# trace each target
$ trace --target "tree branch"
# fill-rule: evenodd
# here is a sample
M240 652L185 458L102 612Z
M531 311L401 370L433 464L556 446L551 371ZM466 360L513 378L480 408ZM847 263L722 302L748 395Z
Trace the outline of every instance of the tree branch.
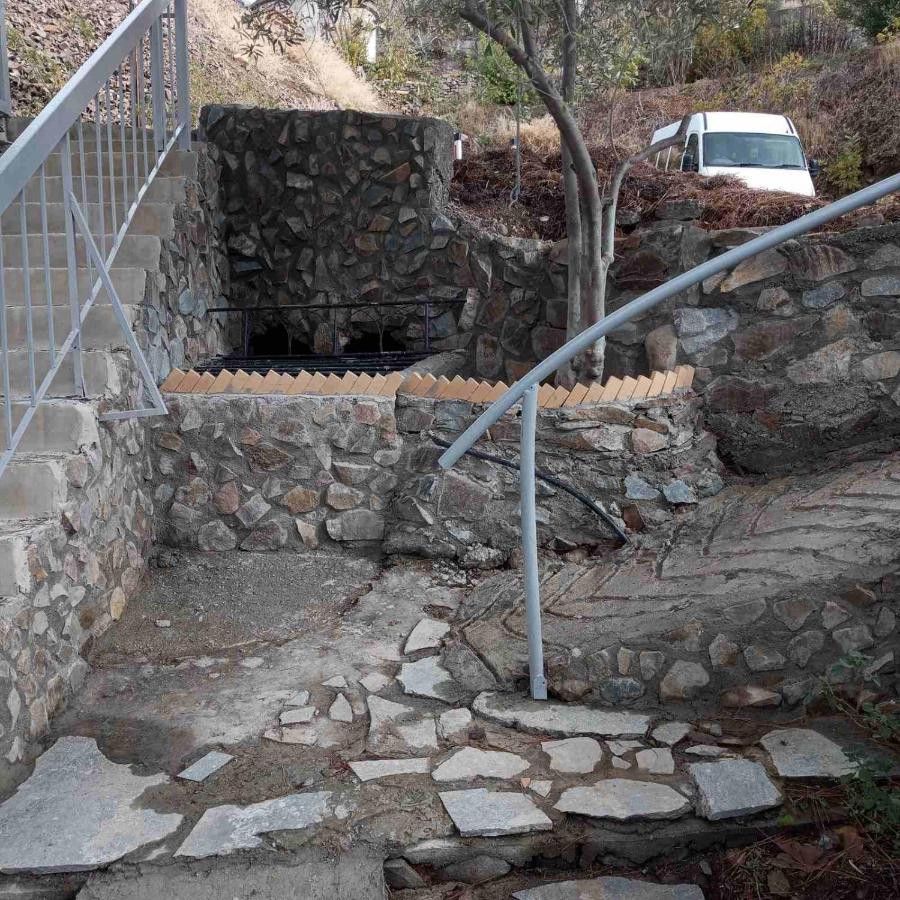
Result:
M616 168L610 183L609 193L604 202L603 260L610 265L614 259L615 227L619 197L622 185L627 174L633 166L671 147L683 144L689 128L692 116L688 114L683 119L676 134L652 144L641 151L620 162Z

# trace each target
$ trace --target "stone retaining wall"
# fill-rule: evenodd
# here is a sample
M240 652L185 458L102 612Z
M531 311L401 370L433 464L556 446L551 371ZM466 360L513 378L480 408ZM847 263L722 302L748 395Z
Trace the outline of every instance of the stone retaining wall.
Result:
M536 451L538 468L582 491L635 531L668 523L674 514L721 490L723 483L713 437L702 428L700 401L693 395L627 403L539 411ZM469 426L481 409L465 402L436 401L400 394L398 398L398 427L404 441L393 508L396 522L385 545L389 551L458 559L465 565L502 562L521 545L518 473L496 464L466 456L451 472L440 470L436 462L443 449L426 435L429 430L449 442ZM586 506L559 488L538 481L539 542L547 549L584 554L585 550L617 537ZM490 429L489 438L479 443L478 450L518 462L521 425L518 406Z
M56 461L66 480L68 497L57 518L22 528L17 573L20 594L0 599L0 792L15 773L16 764L28 762L48 727L48 719L81 685L88 667L84 659L91 639L104 631L123 612L126 602L139 588L153 540L153 504L143 480L145 430L142 420L98 424L91 407L84 405L82 452Z
M176 545L211 550L292 550L359 541L375 542L387 551L448 558L487 568L499 566L519 544L517 474L496 465L468 459L451 473L437 468L438 448L428 431L452 437L475 417L472 403L424 400L404 395L396 398L169 395L170 418L152 421L154 499L158 505L161 538ZM637 529L667 523L674 512L722 489L713 437L702 430L697 398L689 396L641 403L540 412L538 464L572 483ZM567 493L540 486L541 542L550 549L563 550L599 545L612 533ZM493 428L488 451L517 459L519 427L515 411Z
M185 200L174 205L174 233L171 239L163 238L158 272L148 272L141 318L136 325L136 332L151 369L160 383L173 368L186 369L224 351L224 315L207 313L209 307L227 306L227 260L220 246L217 223L221 220L218 165L213 162L203 145L194 145L198 172L193 176L185 176Z

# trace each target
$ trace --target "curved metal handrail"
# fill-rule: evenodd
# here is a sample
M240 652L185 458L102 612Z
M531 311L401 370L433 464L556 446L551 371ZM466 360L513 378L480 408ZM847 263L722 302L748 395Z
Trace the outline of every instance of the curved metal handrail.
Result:
M525 398L522 420L520 493L525 575L525 590L530 666L531 691L534 699L546 699L547 692L543 666L535 509L535 490L534 467L538 385L595 342L641 314L684 291L763 252L809 232L842 216L900 190L900 173L777 228L696 267L634 300L567 342L514 384L467 428L439 458L439 466L448 470L518 401Z

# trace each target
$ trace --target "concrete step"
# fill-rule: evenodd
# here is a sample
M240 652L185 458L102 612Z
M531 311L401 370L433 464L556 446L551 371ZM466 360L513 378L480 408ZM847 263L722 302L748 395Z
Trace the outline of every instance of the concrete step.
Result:
M166 238L172 237L174 233L173 203L142 202L136 211L129 228L129 234L154 235ZM48 202L46 208L47 230L51 233L63 233L65 229L65 206L60 202ZM6 236L21 235L21 216L19 204L14 204L0 216L0 229ZM30 235L42 234L42 209L40 203L25 203L26 229ZM93 232L99 232L101 219L101 207L99 203L91 203L81 207ZM103 223L106 231L110 231L112 222L109 203L107 199L103 206Z
M132 305L143 301L147 275L145 268L131 267L127 268L112 268L111 279L122 303ZM20 268L4 269L4 285L7 310L24 305L24 271ZM68 271L64 268L56 267L49 270L49 281L53 305L69 306L68 283ZM33 308L46 304L46 292L47 280L43 268L30 268L29 273ZM89 271L84 267L77 269L79 297L84 297L90 289ZM96 303L104 306L108 301L105 292L101 292Z
M161 238L153 235L126 234L116 257L115 262L119 268L138 267L151 271L157 271L159 267L161 247ZM4 267L21 268L23 260L21 235L4 235L2 241ZM49 262L51 267L65 267L67 263L66 234L54 233L48 236ZM31 235L28 239L28 260L30 268L43 262L44 256L43 239L41 235ZM76 241L76 258L79 265L86 265L87 252L83 242L79 237ZM114 239L112 235L107 235L106 242L107 248L111 247ZM96 235L94 235L95 242L100 246Z
M20 136L32 122L31 118L13 116L7 122L7 132L9 140L14 140ZM94 135L94 122L82 122L83 133L85 140ZM78 127L74 125L70 131L70 135L73 141L77 141L78 135ZM127 141L132 138L133 130L131 126L127 126L125 130ZM153 129L146 129L148 141L152 139ZM118 139L119 132L118 125L114 125L114 136ZM138 128L138 139L140 140L144 129ZM102 123L103 134L105 135L105 123Z
M192 151L172 150L163 163L160 174L171 176L196 176L197 166L197 155ZM113 171L116 176L126 175L131 182L133 190L133 174L134 160L131 146L127 145L128 152L126 157L114 147L113 160ZM62 176L62 158L60 154L54 154L47 159L44 165L45 176ZM95 152L85 151L84 160L86 176L97 176L98 156ZM76 184L76 194L80 192L81 156L73 147L72 160L72 169ZM99 159L104 178L109 178L110 160L109 153L104 150L100 155ZM138 158L138 174L142 182L144 174L142 148Z
M118 393L122 388L112 351L96 350L85 350L82 354L85 382L88 397L93 398ZM12 350L8 353L12 397L16 400L24 400L30 397L29 354L24 350ZM80 390L75 387L73 356L70 352L63 362L52 383L48 393L48 397L80 397ZM45 350L34 350L35 375L38 386L50 368L50 352ZM3 392L0 396L0 404L7 388L0 383Z
M184 202L186 195L185 180L183 176L173 176L159 175L152 181L143 202L178 203ZM45 188L48 202L61 202L63 195L62 177L53 176L45 178ZM99 199L100 182L95 173L86 177L87 195L89 202L97 203ZM40 178L32 178L24 191L26 202L40 202ZM121 211L123 194L126 183L125 179L119 177L112 179L112 185L115 191L117 206ZM110 179L105 175L102 184L105 204L110 205ZM76 186L76 196L80 199L82 195L82 187L79 175ZM129 195L133 192L133 179L127 179Z
M89 401L64 399L49 399L39 405L17 449L17 453L71 453L99 442L98 421L96 412ZM28 407L26 403L17 402L12 406L13 428L17 427ZM4 407L0 395L0 411Z
M15 457L0 478L0 520L29 519L40 518L58 513L62 504L66 502L68 494L68 481L65 470L65 457L61 455L38 455L20 454Z
M82 349L126 349L125 339L111 305L98 305L94 304L89 311L82 330ZM10 308L6 312L10 347L26 347L28 317L26 307L19 306ZM34 345L37 350L49 350L51 345L50 338L48 309L44 304L32 308L32 332ZM53 308L54 347L59 348L69 333L71 326L69 307L60 305ZM136 305L124 305L124 312L130 325L139 320L140 307Z

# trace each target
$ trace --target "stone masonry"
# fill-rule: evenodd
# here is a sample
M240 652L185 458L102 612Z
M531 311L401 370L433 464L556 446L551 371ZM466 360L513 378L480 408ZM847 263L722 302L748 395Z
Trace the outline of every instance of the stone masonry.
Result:
M468 459L450 473L437 468L441 448L429 437L430 431L450 437L468 425L478 408L469 403L428 400L401 394L397 397L167 395L170 416L151 420L154 494L161 536L172 544L210 550L298 550L366 540L390 552L456 559L465 564L489 569L502 564L519 544L517 474L491 463ZM686 509L723 488L713 437L702 429L698 399L688 394L681 398L540 412L538 465L575 485L635 528L668 524L678 509ZM540 485L540 539L545 546L559 550L596 546L615 536L591 512L562 491ZM515 409L492 430L492 442L483 448L504 458L517 459L520 427Z

